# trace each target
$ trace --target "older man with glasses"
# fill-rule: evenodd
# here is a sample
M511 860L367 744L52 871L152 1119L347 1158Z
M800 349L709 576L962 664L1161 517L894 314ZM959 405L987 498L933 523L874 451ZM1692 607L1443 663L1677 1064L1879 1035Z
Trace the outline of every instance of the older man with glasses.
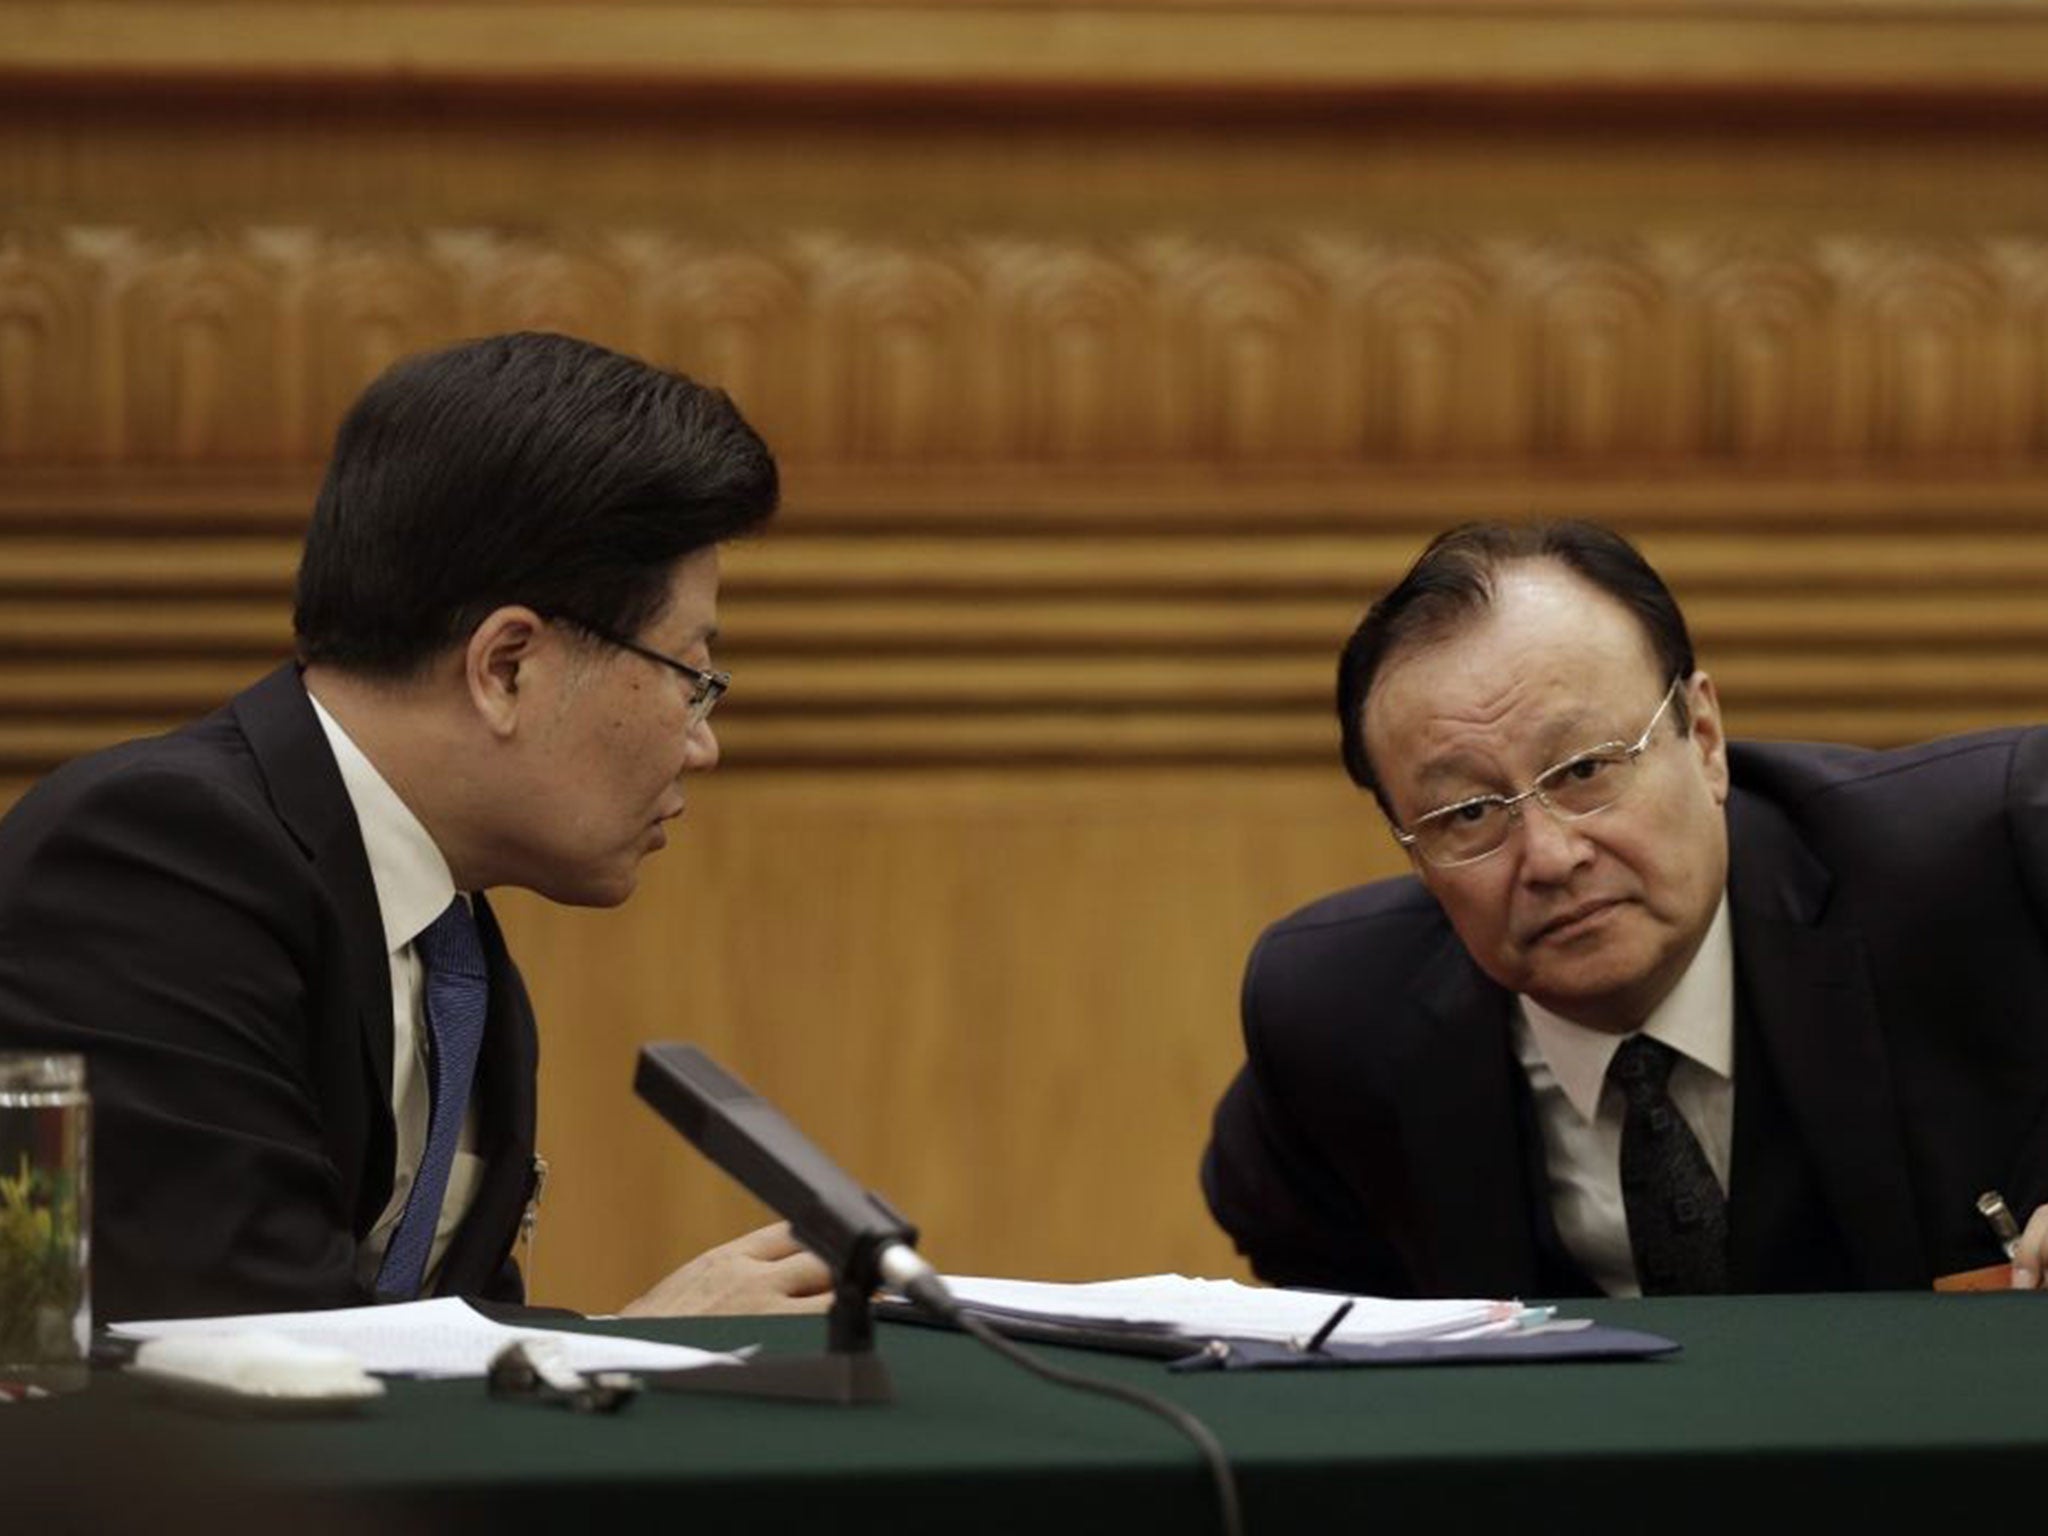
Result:
M1892 752L1726 741L1713 679L1697 667L1683 614L1656 572L1617 534L1588 524L1486 525L1447 532L1369 612L1343 652L1338 689L1346 769L1372 795L1415 874L1327 897L1270 928L1253 951L1242 996L1247 1061L1219 1107L1202 1177L1212 1210L1262 1277L1281 1283L1393 1295L1548 1295L1915 1288L2003 1257L1975 1202L1994 1186L2034 1218L2017 1246L2015 1284L2037 1284L2048 1244L2048 864L2048 730L1994 732Z

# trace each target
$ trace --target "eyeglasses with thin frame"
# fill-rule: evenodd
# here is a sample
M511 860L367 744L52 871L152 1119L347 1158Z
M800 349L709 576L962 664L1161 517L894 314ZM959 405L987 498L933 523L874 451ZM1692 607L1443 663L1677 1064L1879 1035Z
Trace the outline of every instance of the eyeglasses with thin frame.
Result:
M634 642L580 616L566 613L543 614L548 619L572 624L601 642L629 652L670 669L684 677L690 685L687 720L689 726L694 727L707 719L731 687L731 675L726 672L699 668Z
M1636 775L1637 765L1685 680L1676 677L1636 742L1607 742L1576 753L1540 773L1525 790L1510 796L1492 794L1476 796L1435 809L1417 818L1410 828L1393 827L1395 840L1426 863L1439 868L1459 867L1487 858L1504 846L1514 823L1522 819L1524 803L1532 799L1560 821L1575 821L1608 809L1626 793Z

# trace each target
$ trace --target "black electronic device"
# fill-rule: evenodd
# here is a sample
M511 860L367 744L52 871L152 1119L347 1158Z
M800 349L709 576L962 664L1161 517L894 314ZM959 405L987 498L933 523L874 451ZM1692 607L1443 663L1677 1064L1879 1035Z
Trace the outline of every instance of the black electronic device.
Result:
M1098 1380L1037 1360L956 1301L933 1268L915 1252L916 1230L878 1196L858 1185L774 1108L694 1045L662 1042L641 1048L634 1091L698 1149L790 1222L795 1237L826 1261L835 1279L826 1354L806 1357L775 1357L647 1376L646 1383L669 1390L807 1399L849 1404L893 1401L893 1386L874 1345L874 1292L892 1290L1027 1370L1053 1382L1135 1404L1172 1422L1197 1444L1215 1482L1225 1536L1242 1536L1236 1485L1221 1445L1194 1414L1149 1392L1122 1383Z
M828 1318L828 1350L821 1357L769 1357L740 1365L679 1372L660 1383L674 1389L815 1398L841 1402L887 1401L893 1396L885 1367L875 1352L871 1297L885 1287L949 1317L957 1310L934 1270L915 1252L916 1230L878 1195L861 1187L769 1103L693 1045L661 1042L641 1048L634 1091L700 1151L788 1221L797 1239L826 1262L834 1278L834 1298Z

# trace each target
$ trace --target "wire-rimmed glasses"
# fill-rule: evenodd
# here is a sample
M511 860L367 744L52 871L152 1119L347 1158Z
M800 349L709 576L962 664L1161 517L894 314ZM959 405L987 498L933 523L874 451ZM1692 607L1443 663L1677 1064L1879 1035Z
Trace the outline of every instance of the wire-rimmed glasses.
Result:
M554 612L543 617L572 624L597 640L667 667L684 677L690 685L687 721L692 728L706 720L729 690L732 679L728 672L699 668L625 638L600 625L574 614Z
M1626 793L1636 775L1638 760L1647 749L1685 679L1675 679L1635 743L1607 742L1574 754L1537 775L1528 788L1511 796L1492 794L1471 797L1427 812L1406 829L1396 825L1393 834L1403 847L1435 868L1457 867L1483 860L1503 847L1515 822L1522 818L1524 803L1532 799L1561 821L1575 821L1609 808Z

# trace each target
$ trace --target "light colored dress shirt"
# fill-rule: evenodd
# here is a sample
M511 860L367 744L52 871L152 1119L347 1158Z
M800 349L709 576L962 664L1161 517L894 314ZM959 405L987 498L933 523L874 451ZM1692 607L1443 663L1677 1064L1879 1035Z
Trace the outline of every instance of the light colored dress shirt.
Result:
M333 753L359 825L380 911L391 974L393 1039L391 1099L396 1131L394 1180L389 1200L358 1252L357 1279L371 1286L415 1181L426 1144L431 1110L430 1037L425 1014L425 971L412 941L444 911L457 893L447 862L424 826L319 700L311 702ZM476 1111L472 1101L460 1132L425 1274L429 1285L437 1274L451 1236L475 1200L484 1164L476 1152Z
M1620 1141L1625 1102L1619 1088L1607 1082L1607 1069L1625 1036L1587 1028L1552 1014L1526 997L1519 997L1513 1028L1515 1050L1531 1086L1546 1159L1552 1213L1562 1244L1601 1290L1611 1296L1639 1296L1641 1291L1630 1246L1619 1173ZM1640 1029L1678 1052L1669 1085L1672 1100L1699 1142L1724 1193L1728 1188L1734 1104L1734 955L1725 893L1706 937L1681 979Z

